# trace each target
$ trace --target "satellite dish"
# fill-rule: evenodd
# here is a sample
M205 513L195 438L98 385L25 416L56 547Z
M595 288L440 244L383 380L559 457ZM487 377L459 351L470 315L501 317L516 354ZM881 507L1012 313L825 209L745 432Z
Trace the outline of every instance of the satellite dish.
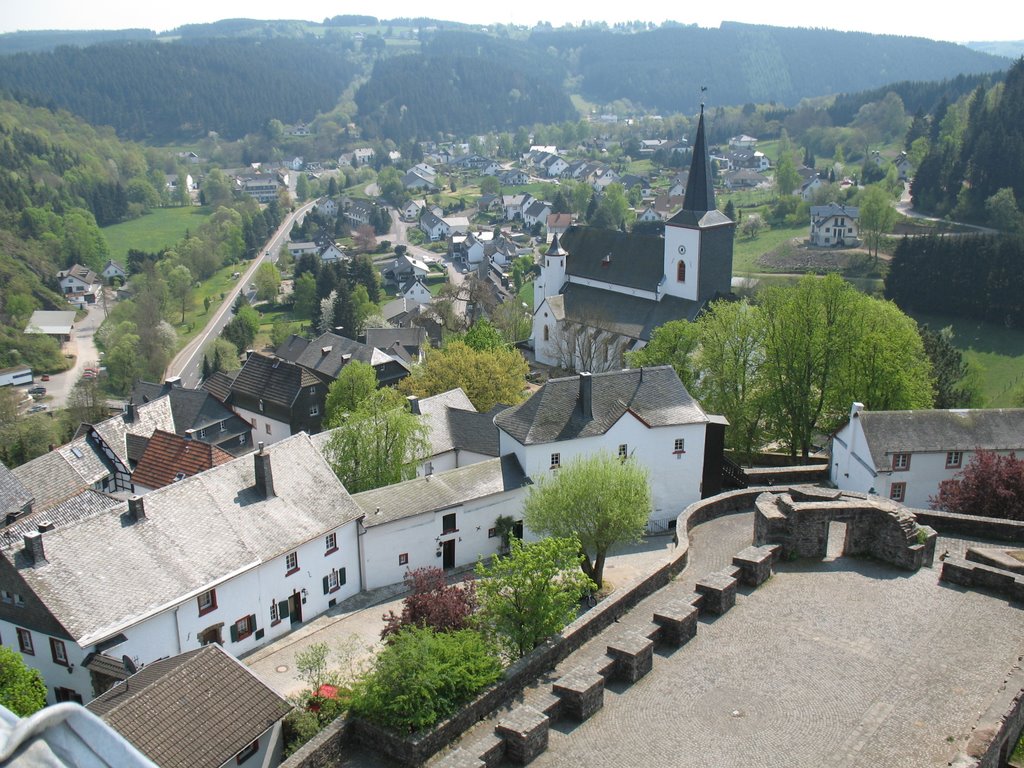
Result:
M126 655L122 655L122 663L125 670L129 675L135 674L138 670L136 665L130 656Z

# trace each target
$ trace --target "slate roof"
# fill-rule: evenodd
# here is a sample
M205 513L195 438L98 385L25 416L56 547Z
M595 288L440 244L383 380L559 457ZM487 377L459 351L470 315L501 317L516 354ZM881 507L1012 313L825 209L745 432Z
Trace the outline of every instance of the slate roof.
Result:
M687 178L683 208L669 220L667 224L687 227L706 228L730 224L734 223L716 208L713 184L713 171L710 160L705 136L703 106L702 105L690 167Z
M223 404L229 399L234 378L233 376L227 373L218 371L203 381L202 388L210 393L216 399Z
M608 331L626 337L648 341L655 328L669 321L683 319L693 321L705 303L666 295L659 301L639 296L634 296L585 285L570 283L565 285L561 294L549 297L546 301L555 318L560 321L566 319L572 322Z
M213 393L204 389L195 389L174 385L137 381L132 390L130 401L138 405L166 396L169 400L175 426L174 433L182 437L190 430L208 430L208 435L199 438L219 446L235 457L251 450L251 425L221 403ZM131 435L127 436L129 459L138 461L145 449L145 444L134 446L136 452L133 456L133 439ZM238 439L239 435L246 435L246 440L240 443Z
M265 448L271 458L275 495L265 499L254 487L254 458L243 457L144 495L145 520L129 520L126 503L43 535L47 564L35 567L17 546L0 550L0 555L11 561L34 592L77 642L84 646L98 642L155 613L210 588L232 574L280 556L299 545L355 519L361 512L304 432ZM125 580L124 573L133 573L137 578Z
M305 367L298 365L292 361L259 353L253 353L248 358L232 384L232 392L263 400L289 409L303 387L313 386L325 383Z
M654 292L664 275L664 240L658 236L642 235L582 226L572 226L560 238L561 245L568 254L566 269L568 275ZM604 261L610 255L610 261Z
M102 282L101 278L89 268L80 264L73 264L69 269L58 272L58 278L73 277L83 282L87 285L94 285Z
M127 447L127 434L133 434L138 436L149 437L157 428L174 433L175 423L171 403L167 398L160 398L134 408L134 418L129 422L126 416L118 415L92 426L103 440L114 452L125 467L129 466L129 459Z
M503 457L491 459L455 469L356 494L351 497L366 515L362 525L368 528L421 514L452 508L480 498L520 488L530 483L514 453Z
M456 447L451 431L448 415L449 410L456 409L468 412L476 412L475 408L462 388L457 388L429 397L419 399L414 407L414 412L418 412L428 427L432 455L437 455L452 450Z
M8 514L19 514L33 499L32 494L15 474L0 461L0 525L3 525L3 521Z
M357 360L376 367L392 361L391 356L373 347L333 333L325 333L298 349L300 345L291 343L291 338L282 344L274 353L283 360L290 360L309 370L314 371L330 379L336 379L345 365L352 360ZM313 381L302 386L318 383Z
M149 439L146 450L132 474L132 482L151 489L160 488L182 479L230 461L234 457L222 449L200 440L188 439L157 429Z
M77 437L69 443L40 456L14 469L14 473L34 497L33 507L37 511L42 511L76 494L111 475L115 468L87 437Z
M835 216L846 216L855 219L859 218L859 208L855 206L848 206L842 205L832 202L827 205L817 206L812 206L810 212L813 220L818 220Z
M212 644L166 659L151 663L88 704L87 708L99 716L162 768L218 768L259 737L291 710L292 706L218 645Z
M496 425L523 445L547 443L603 435L628 411L632 413L650 427L657 427L708 422L708 416L688 392L671 366L650 367L592 374L592 418L585 417L580 406L580 375L550 380L525 401L498 414L495 418Z
M369 346L379 349L393 356L398 357L407 362L417 362L422 351L427 342L427 336L425 330L420 327L411 327L409 328L366 328L365 333L365 343Z
M1024 409L939 409L935 410L880 411L862 411L859 416L876 469L883 472L892 469L892 453L973 451L977 449L1024 452Z
M10 525L0 529L0 549L21 544L25 533L37 530L39 524L45 522L53 524L54 528L65 526L109 509L120 504L122 500L108 494L92 489L85 489L51 506L33 510L31 514L25 515Z

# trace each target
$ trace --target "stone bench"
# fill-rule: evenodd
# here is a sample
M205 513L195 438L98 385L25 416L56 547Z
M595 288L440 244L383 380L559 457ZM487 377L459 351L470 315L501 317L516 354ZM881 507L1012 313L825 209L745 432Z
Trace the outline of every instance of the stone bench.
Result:
M605 685L604 676L582 668L577 668L560 678L553 686L552 691L563 700L562 712L582 723L603 707L603 697Z
M614 664L610 674L611 679L617 680L632 684L648 673L653 668L653 641L636 633L624 632L609 643L607 647L607 655L613 659Z
M658 609L654 614L654 621L661 629L660 637L661 641L675 648L683 646L696 635L699 609L691 604L674 601Z
M750 546L736 554L732 559L732 563L741 570L740 579L744 584L756 587L768 580L772 575L774 562L779 548L779 546Z
M519 765L527 765L547 749L550 725L550 718L527 704L516 708L496 726L496 733L505 740L505 753L508 760Z
M710 574L702 578L695 586L695 590L704 597L702 612L722 615L735 605L736 598L737 579L725 573L719 572Z

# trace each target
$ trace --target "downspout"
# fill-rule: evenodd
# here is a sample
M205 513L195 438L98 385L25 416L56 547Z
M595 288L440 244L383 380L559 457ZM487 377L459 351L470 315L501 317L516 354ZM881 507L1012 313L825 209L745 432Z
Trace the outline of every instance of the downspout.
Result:
M365 549L363 541L366 531L363 521L366 515L362 515L356 519L357 531L357 543L358 565L360 592L366 591L366 584L365 575L366 571L365 556Z

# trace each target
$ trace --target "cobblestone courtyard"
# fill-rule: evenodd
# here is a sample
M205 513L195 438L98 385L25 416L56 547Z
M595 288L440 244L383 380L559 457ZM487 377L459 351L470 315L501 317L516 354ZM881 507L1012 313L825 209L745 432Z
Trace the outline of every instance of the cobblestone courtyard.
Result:
M938 584L938 568L910 574L863 560L839 558L781 565L775 577L755 591L740 596L733 611L700 626L696 639L675 653L656 655L653 672L622 693L607 689L604 709L584 725L553 728L549 749L533 766L698 766L705 768L744 766L944 766L965 743L975 719L990 705L993 693L1024 651L1024 613L1004 600ZM749 514L708 523L695 531L692 564L679 579L686 587L749 543ZM963 542L941 539L937 551L963 549Z

